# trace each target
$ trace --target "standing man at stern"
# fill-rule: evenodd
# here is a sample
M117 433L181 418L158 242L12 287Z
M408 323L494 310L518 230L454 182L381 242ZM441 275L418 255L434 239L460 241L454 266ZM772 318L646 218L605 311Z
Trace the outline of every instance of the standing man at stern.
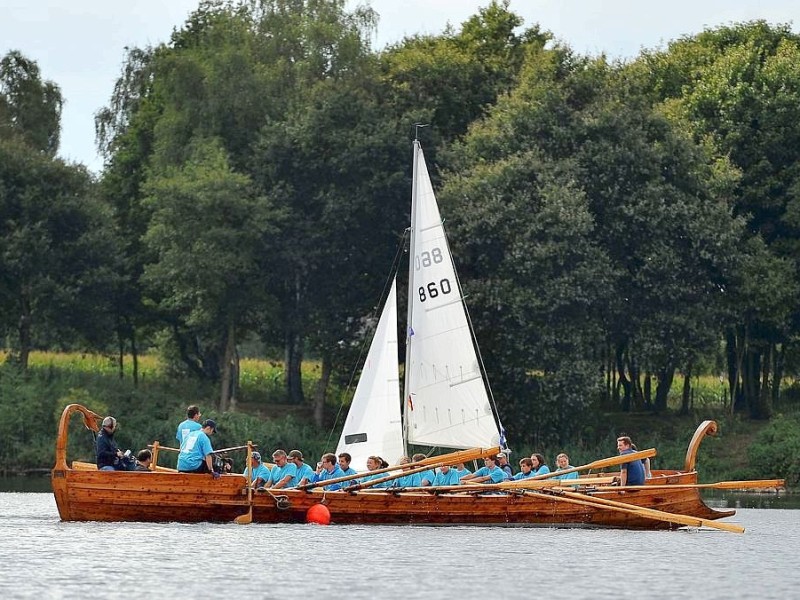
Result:
M211 473L216 480L220 475L213 470L213 448L209 436L216 432L216 422L208 418L199 430L191 432L183 438L177 464L178 471L185 473Z

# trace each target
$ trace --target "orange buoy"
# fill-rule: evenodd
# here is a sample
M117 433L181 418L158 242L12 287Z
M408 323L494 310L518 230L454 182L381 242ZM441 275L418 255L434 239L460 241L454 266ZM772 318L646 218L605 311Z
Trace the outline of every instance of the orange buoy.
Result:
M325 505L317 503L319 504L312 505L307 511L306 516L306 523L313 523L321 525L330 525L331 517L329 509Z

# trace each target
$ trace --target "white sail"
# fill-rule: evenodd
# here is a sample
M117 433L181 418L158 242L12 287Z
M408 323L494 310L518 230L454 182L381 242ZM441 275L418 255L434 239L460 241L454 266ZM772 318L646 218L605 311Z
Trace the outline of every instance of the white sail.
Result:
M414 141L414 188L412 194L411 248L409 276L409 313L407 333L405 404L404 416L407 443L454 448L489 447L500 444L500 434L489 400L460 292L454 266L420 144Z
M371 455L378 455L393 464L404 454L400 408L400 393L398 367L397 312L396 285L394 281L380 317L344 426L337 448L336 453L347 452L352 456L351 467L358 471L366 471L366 460Z

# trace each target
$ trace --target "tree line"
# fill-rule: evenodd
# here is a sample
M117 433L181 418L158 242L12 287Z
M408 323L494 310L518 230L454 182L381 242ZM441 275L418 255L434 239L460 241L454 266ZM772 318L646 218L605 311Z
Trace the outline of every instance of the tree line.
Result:
M0 329L12 362L25 371L32 348L82 348L116 354L136 358L156 348L177 371L219 384L219 410L236 409L239 354L243 345L258 340L269 355L285 359L286 402L306 403L299 370L304 357L321 361L321 377L312 397L320 424L331 383L347 381L409 220L413 123L431 124L421 134L476 332L509 436L536 444L569 439L593 408L666 411L668 392L682 376L682 412L690 409L692 375L723 373L732 410L754 419L769 419L780 400L781 382L797 372L800 270L800 39L788 26L756 21L712 28L622 62L578 54L535 24L527 28L506 2L495 1L456 28L435 36L413 36L377 52L369 44L378 16L371 8L347 9L345 0L203 1L166 44L128 50L108 104L96 114L96 135L106 163L100 176L57 158L62 97L59 89L19 50L0 61Z

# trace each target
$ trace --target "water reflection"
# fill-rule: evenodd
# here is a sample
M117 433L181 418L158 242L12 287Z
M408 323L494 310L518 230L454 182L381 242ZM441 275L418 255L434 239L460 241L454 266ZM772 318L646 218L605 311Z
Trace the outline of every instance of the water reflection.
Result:
M46 474L23 476L0 477L0 492L51 492L50 475Z
M703 493L703 497L707 504L715 508L732 508L736 509L743 508L780 509L800 509L800 495L783 492L759 493L735 492L715 490Z

